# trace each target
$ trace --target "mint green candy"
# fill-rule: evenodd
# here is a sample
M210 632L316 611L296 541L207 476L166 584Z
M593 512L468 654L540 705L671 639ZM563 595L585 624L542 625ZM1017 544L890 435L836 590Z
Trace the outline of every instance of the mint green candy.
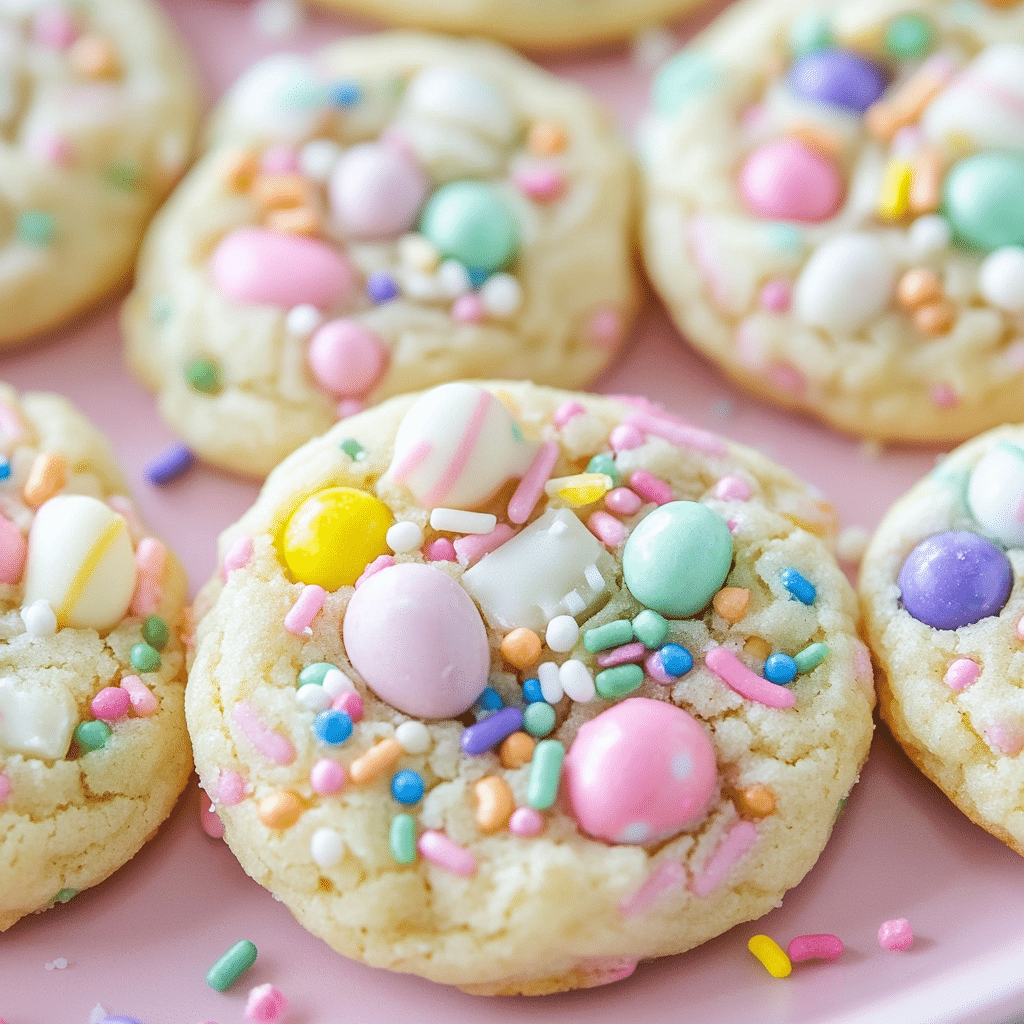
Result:
M932 23L918 12L906 12L895 17L886 28L884 39L885 47L892 56L905 59L923 56L931 49L934 35Z
M161 667L161 660L159 652L148 643L142 642L132 646L130 653L130 660L133 667L140 673L146 673L155 671Z
M643 643L646 648L653 649L660 647L667 637L669 630L669 625L663 616L649 609L645 609L636 616L631 624L634 637Z
M653 84L652 101L659 114L670 116L678 112L688 100L707 91L719 81L719 74L703 54L688 50L679 53L667 62L658 74Z
M632 595L645 606L671 618L681 618L697 614L707 606L724 582L731 566L733 551L732 537L724 519L705 505L690 501L674 501L661 506L641 520L627 540L623 552L623 572L626 585Z
M639 688L644 678L644 670L637 664L627 664L606 669L598 673L595 679L596 692L602 699L617 699Z
M16 233L19 240L28 244L42 246L49 244L53 239L55 232L55 222L53 216L46 211L30 210L20 214L17 220Z
M1005 246L1024 246L1024 155L1006 152L985 152L957 162L946 177L943 192L943 209L956 237L971 248L986 253Z
M421 216L420 231L434 246L443 258L455 259L469 269L492 273L514 261L519 245L519 229L513 214L497 191L489 185L480 182L464 181L444 185L434 193Z
M76 728L74 733L75 739L81 751L85 753L104 748L111 735L111 729L103 722L98 720L80 723Z
M249 940L240 940L227 950L208 970L206 976L207 983L216 991L223 992L233 984L243 973L251 968L257 959L257 947Z
M158 651L162 651L169 638L169 632L166 622L158 616L153 615L146 618L143 623L141 632L144 640Z
M823 11L810 9L796 16L790 24L789 35L790 51L794 57L800 57L812 52L830 47L834 39L829 19Z
M554 727L556 719L556 714L553 706L543 701L537 701L529 704L523 711L523 724L526 732L535 737L540 737L548 735Z
M221 371L217 362L212 359L199 358L191 360L185 367L185 377L187 382L192 389L203 394L217 394L222 390L223 386Z
M531 763L530 775L527 788L527 804L537 810L544 810L552 806L557 795L565 752L563 745L558 740L542 740L536 745Z
M605 474L611 478L614 486L618 486L621 475L614 461L614 457L606 453L601 453L592 457L586 468L585 472L591 474Z
M628 619L619 619L585 631L583 635L584 646L589 652L594 653L629 643L633 640L633 627Z
M390 829L390 845L393 857L396 862L402 864L412 864L416 859L416 821L410 814L400 813L393 818Z
M313 663L303 668L298 675L297 684L300 687L307 684L323 685L324 678L329 671L337 669L335 665L328 663Z
M829 646L822 642L816 642L807 647L794 656L794 660L798 674L808 672L820 664L829 653Z
M79 890L74 888L61 888L54 897L52 903L58 903L65 904L78 895Z

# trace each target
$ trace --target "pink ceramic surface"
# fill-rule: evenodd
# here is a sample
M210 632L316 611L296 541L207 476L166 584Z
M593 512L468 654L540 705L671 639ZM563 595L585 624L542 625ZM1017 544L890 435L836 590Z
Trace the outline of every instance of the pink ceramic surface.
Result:
M244 875L225 846L200 828L200 792L193 786L154 840L111 880L52 911L22 921L0 937L0 1019L9 1024L86 1024L96 1005L147 1024L241 1024L249 988L271 982L290 1000L283 1024L523 1024L556 1020L565 1024L616 1024L625 1017L651 1024L931 1024L1001 1024L1024 1014L1024 860L967 821L915 771L880 729L871 757L820 862L779 909L688 954L642 965L632 978L605 988L540 999L485 999L348 962L300 928L281 904ZM836 505L845 524L873 528L890 502L934 463L933 450L893 450L878 454L815 423L765 407L735 389L682 345L659 306L649 302L630 345L597 387L603 392L644 394L702 426L757 446L819 486ZM152 398L128 376L121 362L114 301L85 320L30 349L0 356L0 375L22 389L48 388L67 394L111 436L147 518L182 556L195 589L213 569L215 536L253 501L257 488L201 466L164 489L143 482L144 465L175 439L157 417ZM318 15L299 34L276 44L257 35L248 7L230 0L167 0L168 11L189 38L212 98L250 61L274 48L304 48L360 26ZM622 48L547 63L598 91L629 131L642 102L647 77ZM785 945L800 933L833 932L842 938L847 950L837 963L798 963L789 979L775 980L746 951L746 940L761 931ZM255 941L260 956L251 973L224 995L210 989L203 978L210 963L241 937ZM881 950L876 935L883 920L908 917L917 938L910 952Z

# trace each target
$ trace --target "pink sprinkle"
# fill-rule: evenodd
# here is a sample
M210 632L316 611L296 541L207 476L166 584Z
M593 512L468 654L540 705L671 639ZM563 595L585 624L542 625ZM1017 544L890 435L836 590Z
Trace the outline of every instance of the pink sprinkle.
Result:
M156 697L150 689L141 679L138 675L129 675L122 678L119 685L127 694L135 715L139 717L148 717L157 711L159 705Z
M944 681L953 691L961 691L973 683L980 674L980 667L971 659L962 658L955 660L950 664L944 677Z
M216 811L212 803L204 797L201 801L200 812L201 825L205 833L213 839L222 839L225 830L223 823Z
M518 836L530 838L538 836L543 832L545 825L545 820L542 814L532 807L520 807L514 811L510 818L508 827L510 832Z
M437 538L426 545L423 550L425 558L431 562L442 561L457 562L457 557L454 545L450 539L446 538Z
M288 1003L283 994L276 988L269 983L255 987L249 992L245 1009L245 1017L249 1020L263 1024L275 1021L286 1011Z
M766 283L762 289L759 298L761 308L775 312L784 312L790 308L792 291L790 281L782 279L777 279Z
M27 543L21 532L16 525L5 517L0 516L0 583L7 584L16 584L20 582L24 568L27 551Z
M16 412L6 403L0 403L0 430L5 435L4 439L9 445L20 441L26 434L22 421Z
M486 310L480 298L477 294L471 292L463 295L456 299L451 308L451 316L456 320L463 323L479 323L485 320L487 315Z
M336 410L336 415L339 420L343 420L360 412L367 408L367 404L363 399L350 397L341 400L337 403Z
M48 132L39 131L32 134L26 144L29 151L33 156L54 166L65 167L71 163L74 155L74 149L70 141L65 137Z
M800 962L813 959L833 961L838 959L843 953L844 947L840 937L827 933L801 935L794 938L788 946L788 955L793 962Z
M604 544L613 550L625 541L627 534L627 528L617 519L605 511L597 510L587 520L588 529Z
M731 652L722 646L711 649L705 656L705 665L734 691L743 697L774 708L790 708L796 704L796 694L785 687L777 685L757 675L749 669Z
M757 842L758 832L753 823L746 821L740 821L734 825L723 839L707 863L703 871L693 882L689 889L698 897L704 898L720 886L731 869Z
M1024 729L1020 724L1014 723L997 722L985 727L984 732L985 738L988 744L993 750L1006 756L1015 757L1024 749Z
M320 795L331 795L344 789L347 779L344 767L332 759L325 758L316 762L310 772L310 783L313 790Z
M587 329L588 337L595 346L608 349L616 345L621 338L623 329L622 319L618 311L612 307L596 311L591 317Z
M609 438L609 443L614 452L631 450L641 446L645 441L645 435L640 429L629 424L620 424L612 429Z
M672 685L677 681L677 677L670 676L665 670L662 663L659 651L653 651L644 661L645 672L649 675L657 682L662 685Z
M0 802L5 801L11 793L12 787L9 778L2 772L0 772Z
M366 566L363 572L356 581L355 586L357 588L374 574L395 564L395 560L393 556L385 554L379 556Z
M146 537L139 541L135 554L138 575L135 592L133 596L131 608L133 614L143 616L154 614L158 610L162 597L162 580L167 558L167 550L162 541L152 537Z
M225 577L232 571L243 568L249 564L254 552L253 537L244 535L235 539L225 553L223 569Z
M289 146L274 146L264 151L261 158L261 164L262 170L269 174L290 174L299 171L299 163L297 153Z
M727 527L731 533L736 533L740 527L740 520L735 517L730 517L726 522Z
M79 36L78 28L65 10L57 6L47 6L40 10L35 17L33 27L33 34L35 41L42 45L63 50L69 48Z
M530 467L521 479L508 505L507 514L511 523L520 524L526 522L543 493L543 488L550 476L559 455L559 445L554 440L548 440L541 445ZM556 422L559 413L569 406L578 406L581 412L583 407L574 402L566 402L556 413ZM571 413L565 422L575 414Z
M596 957L584 959L579 965L585 974L585 987L595 987L616 982L631 976L635 971L639 961L618 957Z
M128 524L130 534L134 538L143 536L146 531L134 502L125 495L115 495L107 498L107 503L110 508L124 517Z
M90 709L96 719L106 722L116 721L126 716L130 703L130 694L122 687L103 687L90 702Z
M1018 622L1016 628L1016 634L1019 639L1024 639L1024 615Z
M560 429L570 420L576 416L585 413L585 407L577 401L573 400L569 400L564 402L559 406L554 415L553 420L554 425Z
M441 832L427 829L417 840L417 849L423 858L452 873L465 877L475 874L477 865L474 855L469 851L457 845Z
M280 765L288 765L294 762L296 755L295 748L289 740L266 726L251 703L247 701L240 701L232 708L232 717L243 733L264 756Z
M626 421L646 434L659 437L681 449L692 449L714 456L725 456L728 450L722 439L711 433L683 423L679 423L663 418L640 412L630 414Z
M933 404L939 408L950 408L958 404L959 399L957 394L953 388L947 384L936 384L931 388L929 393Z
M230 769L222 769L219 774L217 798L219 802L227 806L235 806L245 798L247 787L244 779L237 771Z
M599 653L596 660L599 667L606 668L629 663L637 663L644 660L646 649L641 641L620 646L610 650Z
M332 702L331 707L334 710L340 710L348 714L353 723L361 721L364 716L364 705L361 697L356 691L347 691L342 693Z
M659 505L665 504L672 501L674 496L670 486L666 483L645 470L637 470L631 476L629 480L630 487L644 500L654 502Z
M747 481L740 477L734 476L725 476L718 481L713 492L714 497L720 500L735 500L744 501L748 500L751 494L751 488Z
M685 867L674 861L668 861L660 866L640 887L635 894L620 903L620 911L627 919L646 912L663 896L685 885L687 878Z
M605 505L611 511L621 515L631 516L642 507L642 499L633 491L625 487L616 487L605 496Z
M557 197L563 192L565 185L565 177L559 169L551 167L520 168L512 173L512 181L516 188L529 198L541 202L549 201Z
M892 919L884 922L880 927L878 933L878 940L881 947L888 950L901 951L908 949L912 945L914 937L912 929L907 919Z
M454 548L458 562L463 568L467 568L488 553L496 549L509 540L515 534L513 528L505 523L499 523L494 529L485 534L472 534L461 536L454 541Z
M303 587L296 601L286 615L284 621L285 629L294 635L300 635L306 631L322 608L326 599L327 593L323 587L313 584L308 584Z
M806 380L803 374L792 366L786 363L782 363L772 368L768 375L770 380L777 388L794 396L802 395L806 387Z
M854 655L855 681L870 697L874 698L874 685L870 654L866 646L858 639Z

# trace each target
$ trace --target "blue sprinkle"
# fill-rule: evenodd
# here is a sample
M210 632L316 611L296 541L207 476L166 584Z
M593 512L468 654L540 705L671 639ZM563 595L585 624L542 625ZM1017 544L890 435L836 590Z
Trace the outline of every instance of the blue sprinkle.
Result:
M778 685L786 685L794 679L797 673L797 666L795 660L790 656L783 653L774 653L765 661L764 670L764 675L769 681Z
M544 699L540 682L538 678L530 678L523 681L522 688L523 696L528 703L535 703L543 701Z
M471 285L474 289L479 288L489 277L491 272L486 269L475 267L467 267L466 269Z
M501 709L504 705L502 698L492 687L486 687L478 699L479 705L485 710L493 711Z
M343 81L334 84L328 88L328 100L331 105L343 109L353 107L359 103L362 97L362 90L357 83L350 81Z
M161 485L168 483L182 475L194 465L195 459L193 452L184 444L179 444L172 447L145 466L144 477L150 484Z
M393 778L391 784L391 791L394 798L399 802L406 805L416 804L423 797L425 786L422 777L416 772L412 770L404 770L397 773Z
M0 480L5 480L10 478L12 472L10 463L6 460L2 460L0 463Z
M659 656L663 669L667 675L676 677L684 675L693 668L693 659L690 653L682 646L675 644L665 644L659 651Z
M518 708L508 707L497 711L488 717L465 729L460 740L461 749L472 756L482 754L496 745L523 726L523 714Z
M368 277L366 287L367 295L374 303L379 304L386 302L396 297L399 293L399 287L392 275L386 272L375 272Z
M345 712L340 710L328 709L317 715L313 724L313 732L322 743L329 745L341 745L351 736L353 729L352 718Z
M792 568L784 568L780 575L783 585L793 597L806 605L812 605L816 598L816 588L803 576L796 570Z

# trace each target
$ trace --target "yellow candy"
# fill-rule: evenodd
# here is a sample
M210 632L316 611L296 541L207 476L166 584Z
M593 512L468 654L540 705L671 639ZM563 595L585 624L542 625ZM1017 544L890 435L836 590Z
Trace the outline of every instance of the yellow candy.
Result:
M912 179L912 166L904 160L892 160L886 167L882 184L878 212L880 218L888 220L897 220L907 214L909 195Z
M788 955L776 942L766 935L760 934L752 937L748 942L748 949L773 977L780 978L788 977L792 970L792 964Z
M366 492L352 488L334 487L313 494L298 507L284 526L280 538L280 547L287 567L296 581L318 585L329 591L354 584L370 562L390 550L386 540L387 531L393 523L393 517L385 504Z
M614 486L610 475L599 473L585 473L566 477L550 479L545 485L545 492L550 496L556 496L571 507L579 507L593 503L601 499Z

